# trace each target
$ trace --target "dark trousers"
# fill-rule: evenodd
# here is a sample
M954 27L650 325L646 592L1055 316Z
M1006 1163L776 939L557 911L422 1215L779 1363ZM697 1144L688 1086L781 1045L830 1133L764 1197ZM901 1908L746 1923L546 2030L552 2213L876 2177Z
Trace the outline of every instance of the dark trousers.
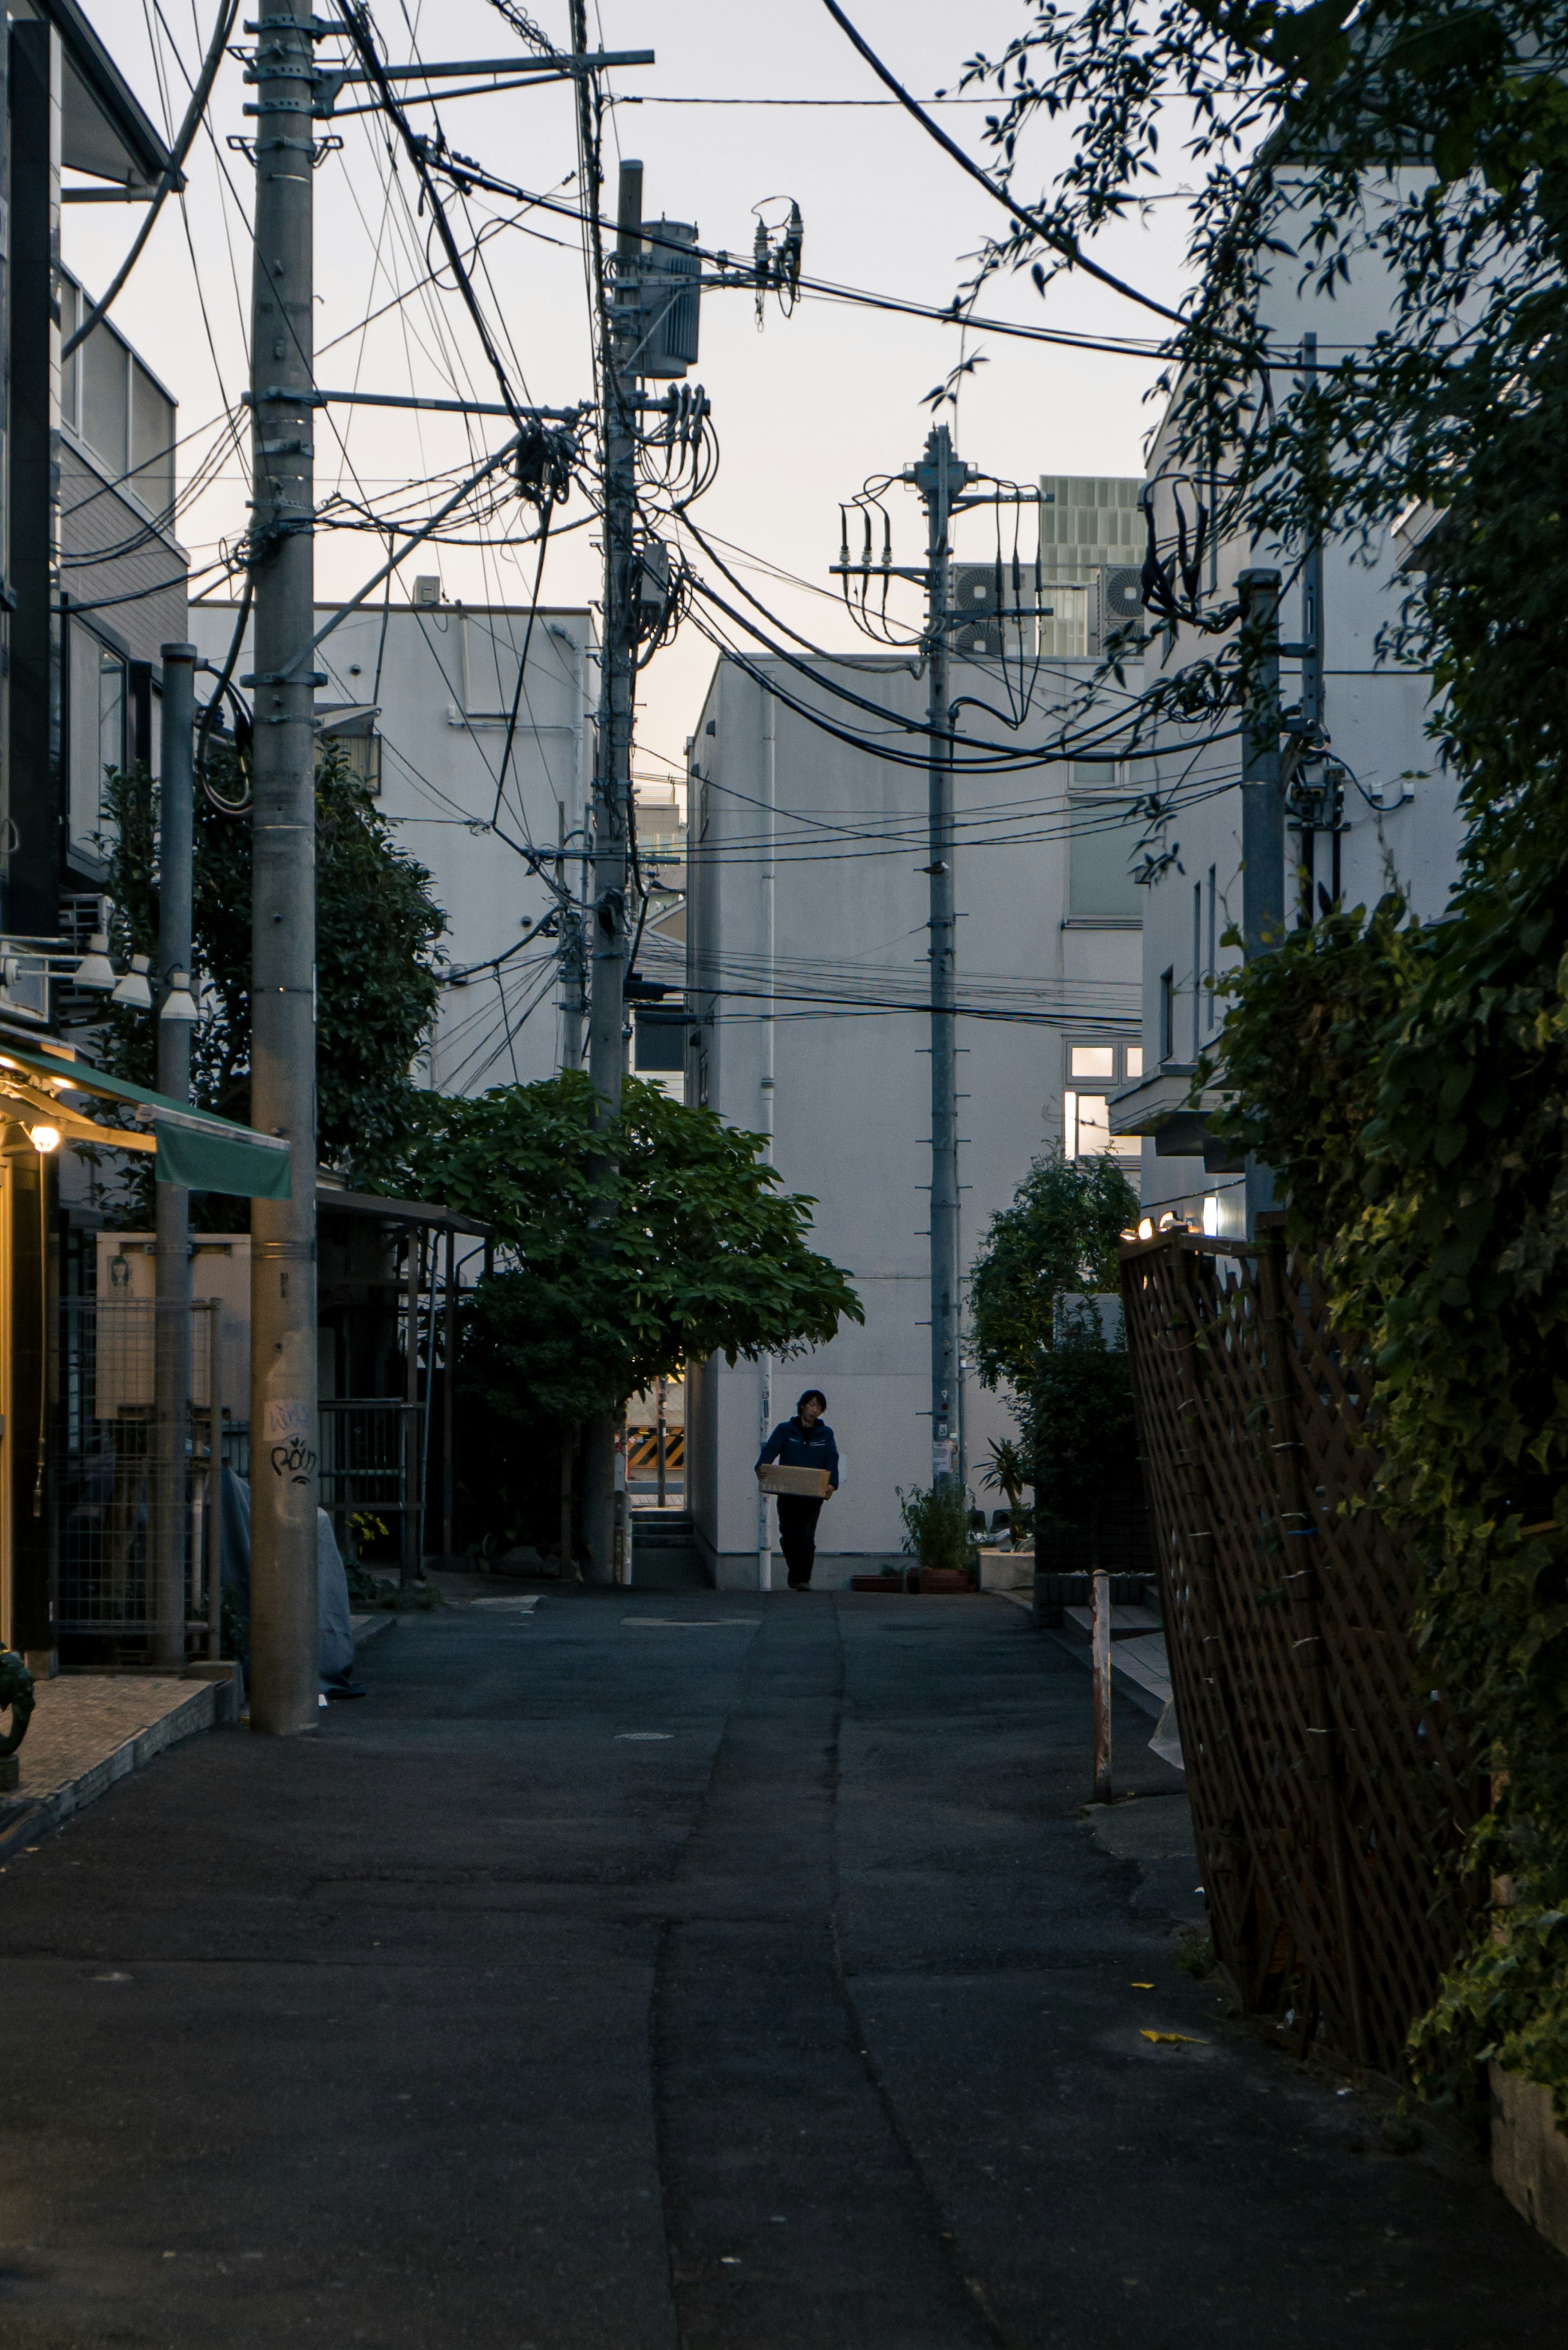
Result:
M791 1587L809 1584L815 1561L815 1534L823 1502L819 1499L788 1494L777 1496L779 1535Z

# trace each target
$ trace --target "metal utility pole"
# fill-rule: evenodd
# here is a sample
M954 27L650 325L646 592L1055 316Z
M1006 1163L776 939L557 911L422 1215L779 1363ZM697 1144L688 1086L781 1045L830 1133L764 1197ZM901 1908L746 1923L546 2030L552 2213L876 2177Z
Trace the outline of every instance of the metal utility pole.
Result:
M1284 931L1285 815L1281 767L1281 743L1279 608L1281 579L1276 569L1254 568L1241 573L1237 583L1241 618L1241 670L1242 698L1242 930L1244 954L1249 961L1278 946ZM1257 1214L1273 1206L1272 1170L1251 1157L1245 1169L1248 1233L1254 1232Z
M636 462L637 363L641 335L640 260L642 252L643 170L639 161L620 163L615 274L602 359L604 411L604 587L600 693L594 784L594 878L588 948L591 972L588 1064L601 1130L619 1116L625 1058L625 983L628 945L627 882L637 644ZM613 1580L618 1422L605 1416L585 1430L583 1524L594 1580Z
M955 1471L955 1435L960 1411L960 1252L956 1031L956 937L952 747L950 737L950 525L954 504L973 473L953 452L949 428L943 423L931 430L922 461L910 474L927 511L928 531L929 884L931 1178L929 1201L931 1461L933 1485L946 1484Z
M189 1192L182 1187L157 1182L155 1190L155 1440L153 1534L153 1664L163 1669L182 1670L186 1660L186 1487L192 1376L192 1274L189 1239ZM160 1093L182 1104L190 1099L193 1001L190 990L192 920L194 646L182 642L161 646L162 688L160 761L160 922L158 983L157 1083ZM218 1490L215 1433L208 1504Z
M313 109L317 87L313 42L329 28L314 18L312 0L270 0L249 78L257 84L252 344L253 457L254 707L252 1124L291 1141L292 1198L252 1202L251 1510L251 1727L272 1734L309 1731L317 1721L317 1517L318 1447L317 1378L314 685L309 656L313 628Z

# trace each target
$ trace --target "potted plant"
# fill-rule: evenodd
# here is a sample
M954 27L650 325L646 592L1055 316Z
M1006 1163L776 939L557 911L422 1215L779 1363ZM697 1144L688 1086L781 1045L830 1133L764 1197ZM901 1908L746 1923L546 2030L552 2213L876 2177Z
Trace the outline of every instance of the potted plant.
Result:
M919 1559L919 1586L923 1593L967 1590L973 1586L976 1560L971 1524L971 1497L964 1487L953 1481L925 1488L898 1489L905 1533L904 1548Z
M1021 1447L1010 1438L992 1440L990 1465L982 1471L981 1483L985 1488L1003 1493L1007 1503L1011 1546L1018 1548L1028 1528L1029 1513L1024 1509L1022 1498L1024 1489L1032 1483Z

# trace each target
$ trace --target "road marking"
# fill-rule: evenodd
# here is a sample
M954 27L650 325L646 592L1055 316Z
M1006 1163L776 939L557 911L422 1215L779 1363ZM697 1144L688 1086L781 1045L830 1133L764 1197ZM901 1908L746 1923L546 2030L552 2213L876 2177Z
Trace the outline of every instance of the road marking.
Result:
M674 1733L640 1731L635 1731L615 1733L617 1739L644 1742L670 1740Z
M538 1605L538 1595L525 1596L488 1596L472 1599L468 1604L471 1608L500 1609L521 1612L532 1613Z

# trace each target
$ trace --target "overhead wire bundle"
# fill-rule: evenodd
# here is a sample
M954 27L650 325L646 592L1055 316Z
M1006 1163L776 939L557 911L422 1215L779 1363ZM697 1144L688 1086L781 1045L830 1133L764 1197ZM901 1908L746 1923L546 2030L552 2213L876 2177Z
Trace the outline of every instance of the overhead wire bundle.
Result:
M528 414L525 373L511 344L484 252L493 236L543 212L580 229L590 297L598 422L610 388L600 362L608 279L600 209L605 96L597 74L576 76L578 199L520 189L451 148L438 114L430 134L414 130L387 69L369 10L358 0L336 0L346 35L377 102L366 123L385 126L381 227L374 232L375 273L390 272L396 245L418 269L411 282L378 301L374 274L363 319L321 349L352 339L389 313L408 323L418 296L428 313L418 352L464 398L473 391L438 295L452 288L517 435L510 476L490 475L430 528L432 509L464 478L462 463L429 466L393 487L363 484L335 419L327 419L341 452L338 479L319 503L322 529L367 531L384 539L391 560L400 541L476 547L485 558L535 549L533 594L488 816L454 808L449 820L482 824L523 858L560 910L576 902L556 868L556 852L534 843L520 803L517 830L504 821L518 732L528 708L528 651L552 531L587 526L603 510L603 447ZM961 778L1095 769L1118 780L1172 747L1137 692L1041 710L1044 653L1024 644L985 668L998 699L961 697L971 715L940 729L887 704L848 660L792 627L739 573L690 511L716 478L720 454L706 397L698 387L678 384L630 420L637 449L641 579L639 661L646 663L686 622L792 712L849 748L897 768L924 769L940 750ZM846 563L843 593L857 626L900 661L919 661L927 632L899 622L890 603L892 526L884 476L850 502L861 515L867 561L858 596ZM965 845L1005 847L1127 822L1127 809L1082 814L1062 791L1054 803L966 809L958 821ZM781 299L834 300L944 318L951 313L807 277L802 271L798 210L778 228L777 253L759 213L758 244ZM808 825L785 857L903 855L919 844L919 821L904 826ZM1003 546L1000 508L992 565L995 608L1042 602L1041 563L1022 554L1015 504L1011 546ZM189 510L232 452L243 451L244 409L234 402L170 514ZM545 31L513 0L492 0L516 36L537 54L558 54ZM1070 341L1147 360L1158 346L1131 338L1069 338L1025 328L1032 339ZM1195 752L1190 734L1179 747L1199 763L1239 732L1215 710ZM253 549L243 540L207 567L246 580ZM1174 798L1143 795L1160 812L1220 783L1190 771ZM566 526L554 520L575 485L586 491L589 513ZM573 49L588 47L585 0L571 0ZM412 170L419 198L418 223L396 171L400 155ZM735 834L720 853L735 858L756 854L760 844ZM728 554L781 583L777 568L731 546ZM705 265L742 276L729 256L695 248ZM472 207L486 196L506 203L508 212L476 219ZM234 699L232 659L209 710ZM649 900L633 839L632 857L645 920ZM182 73L191 79L155 0L151 2ZM515 946L496 961L519 969ZM109 560L109 549L75 561Z

